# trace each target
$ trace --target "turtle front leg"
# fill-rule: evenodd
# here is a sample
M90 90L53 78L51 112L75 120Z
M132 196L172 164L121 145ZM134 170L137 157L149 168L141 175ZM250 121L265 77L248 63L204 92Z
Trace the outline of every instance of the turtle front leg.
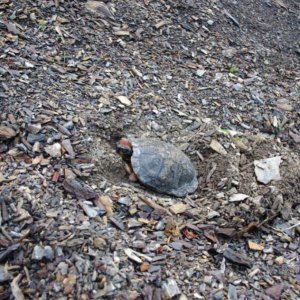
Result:
M129 180L133 182L137 182L138 181L138 177L137 176L130 165L127 163L125 163L125 169L126 171L129 175Z
M133 182L137 182L138 181L138 177L137 176L134 172L130 174L129 179L129 180Z

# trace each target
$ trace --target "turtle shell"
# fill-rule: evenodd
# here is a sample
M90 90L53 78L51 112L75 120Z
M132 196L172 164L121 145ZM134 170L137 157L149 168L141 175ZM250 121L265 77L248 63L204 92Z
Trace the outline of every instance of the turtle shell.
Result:
M180 150L171 144L152 139L132 139L131 141L133 149L131 160L132 167L138 178L141 183L159 192L179 197L183 197L188 194L196 191L198 184L197 173L189 158Z

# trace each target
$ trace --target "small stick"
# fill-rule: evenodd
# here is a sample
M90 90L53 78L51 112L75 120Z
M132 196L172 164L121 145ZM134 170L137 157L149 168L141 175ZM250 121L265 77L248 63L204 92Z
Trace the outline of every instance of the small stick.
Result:
M169 216L172 216L172 213L170 211L156 203L153 200L139 196L140 199L145 203L154 209L159 209L166 212Z

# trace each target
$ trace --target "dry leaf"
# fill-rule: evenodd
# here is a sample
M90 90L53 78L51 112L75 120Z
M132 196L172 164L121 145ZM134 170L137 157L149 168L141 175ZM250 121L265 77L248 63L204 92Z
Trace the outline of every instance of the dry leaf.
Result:
M21 277L21 274L20 274L16 277L15 277L11 283L11 287L12 295L14 296L15 300L25 300L25 298L18 284L19 281Z
M227 152L223 146L216 140L213 139L211 142L210 147L215 151L222 155L226 155L227 153Z
M112 215L113 211L113 202L110 197L103 195L104 196L100 196L98 199L104 207L107 213L107 215Z
M147 262L143 262L140 266L140 270L141 272L145 272L148 271L150 264Z
M98 14L99 15L104 18L106 18L114 20L114 17L111 11L108 6L104 3L100 1L87 1L87 3L85 5L86 8L91 11Z
M2 125L0 127L0 138L8 139L13 137L17 135L16 134L15 130L9 127Z

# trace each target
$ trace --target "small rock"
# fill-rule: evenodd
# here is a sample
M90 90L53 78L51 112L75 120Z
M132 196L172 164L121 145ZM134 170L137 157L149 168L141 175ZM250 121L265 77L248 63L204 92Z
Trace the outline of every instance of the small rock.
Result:
M235 285L231 284L229 284L228 291L228 300L238 300L237 292L236 287Z
M128 206L130 206L132 204L132 200L131 197L127 196L125 197L121 197L118 199L118 203L121 204Z
M55 144L45 147L45 149L46 153L47 153L52 157L56 158L61 157L61 145L59 143L55 143Z
M171 299L175 296L180 294L180 291L175 280L173 279L167 279L167 281L165 281L162 283L163 299Z
M196 75L199 77L202 77L206 72L206 70L205 70L200 69L196 71Z
M8 146L6 144L2 143L0 143L0 153L6 152L8 150Z
M232 58L237 52L238 51L234 48L229 48L222 51L223 56L225 56L227 58Z
M155 131L161 131L162 129L162 128L159 124L154 121L151 121L150 126L151 124L151 129L153 129Z
M133 240L132 247L134 248L141 249L145 249L146 247L146 243L143 241L139 240L135 240L134 242Z
M88 217L92 218L96 218L94 217L98 216L98 210L95 208L83 202L79 202L80 205L84 211L88 216Z
M232 202L237 202L242 201L248 198L249 198L249 196L245 194L234 194L230 196L229 201Z
M124 249L125 254L132 260L138 263L142 263L142 260L136 255L132 249L128 248Z
M42 142L46 141L46 136L43 134L35 134L29 133L27 137L27 141L31 144L33 145L34 143L38 142Z
M71 178L68 178L64 180L63 185L64 189L68 192L72 194L75 194L76 197L80 199L87 199L85 200L93 199L97 197L97 193L89 186L76 180Z
M64 276L68 274L68 268L69 268L68 264L64 262L60 262L57 267L62 275Z
M282 109L280 110L291 111L293 110L293 107L287 99L281 98L283 99L278 99L276 103L277 108Z
M140 270L141 272L145 272L148 271L150 264L149 263L144 261L140 266Z
M34 248L32 255L32 259L35 260L39 261L43 259L44 255L44 250L41 246L37 245Z
M9 139L13 137L17 134L15 130L9 127L2 125L0 127L0 139Z
M214 21L212 20L208 20L207 23L210 27L211 26L214 24Z
M132 103L127 97L123 96L117 96L116 98L123 104L127 106L130 106Z
M249 240L248 243L249 250L250 249L256 251L260 251L264 250L265 246L264 248L264 245L258 244L254 242Z
M277 258L276 256L275 262L279 265L283 265L281 264L285 263L285 258L283 256L279 256Z
M173 250L181 251L183 247L183 244L179 242L173 242L169 244L171 248L175 249Z
M222 290L221 290L214 292L212 295L212 300L220 300L224 299L224 291Z
M45 258L50 261L52 261L54 258L54 254L53 249L49 246L45 246L44 249L44 258Z
M227 155L227 151L225 149L218 141L213 139L211 142L210 147L215 151L222 155Z
M223 76L223 74L221 73L216 73L215 75L215 79L213 80L217 81L220 80Z
M75 155L75 153L71 144L70 140L67 139L62 141L62 146L68 153L71 159L74 159Z
M39 123L35 123L37 124L30 123L27 128L29 133L35 134L39 133L42 128L41 124Z
M240 254L241 253L236 252L229 248L227 248L224 252L223 254L226 259L230 261L239 265L244 265L248 267L251 267L252 263L247 257Z
M33 260L39 261L43 259L46 259L52 261L54 257L54 253L51 247L49 246L42 247L38 245L36 245L33 250L32 257Z
M279 300L283 291L286 287L286 285L282 283L278 283L267 289L266 289L265 293L273 299L275 300Z
M281 162L281 156L276 156L278 157L274 157L260 160L256 160L254 161L255 169L255 173L258 181L262 183L267 184L273 180L276 181L281 180L280 171L279 167Z
M98 237L94 239L94 246L98 249L99 249L103 250L107 248L107 244L106 242L103 238L99 237Z
M131 218L132 219L129 219L128 223L127 227L128 225L128 229L137 228L135 227L140 227L144 224L135 219Z
M169 210L174 214L179 214L185 212L187 208L187 205L183 203L180 202L175 204L171 206L170 206Z
M243 85L239 83L237 83L233 85L233 88L237 91L241 91L243 89Z
M0 266L0 283L6 282L7 281L11 279L11 275L8 273L7 268L4 267L6 266Z
M212 211L208 213L207 217L208 219L212 219L216 217L219 217L220 215L221 214L216 211Z
M163 230L165 227L165 222L163 219L161 220L157 223L155 228L157 229L155 230Z

